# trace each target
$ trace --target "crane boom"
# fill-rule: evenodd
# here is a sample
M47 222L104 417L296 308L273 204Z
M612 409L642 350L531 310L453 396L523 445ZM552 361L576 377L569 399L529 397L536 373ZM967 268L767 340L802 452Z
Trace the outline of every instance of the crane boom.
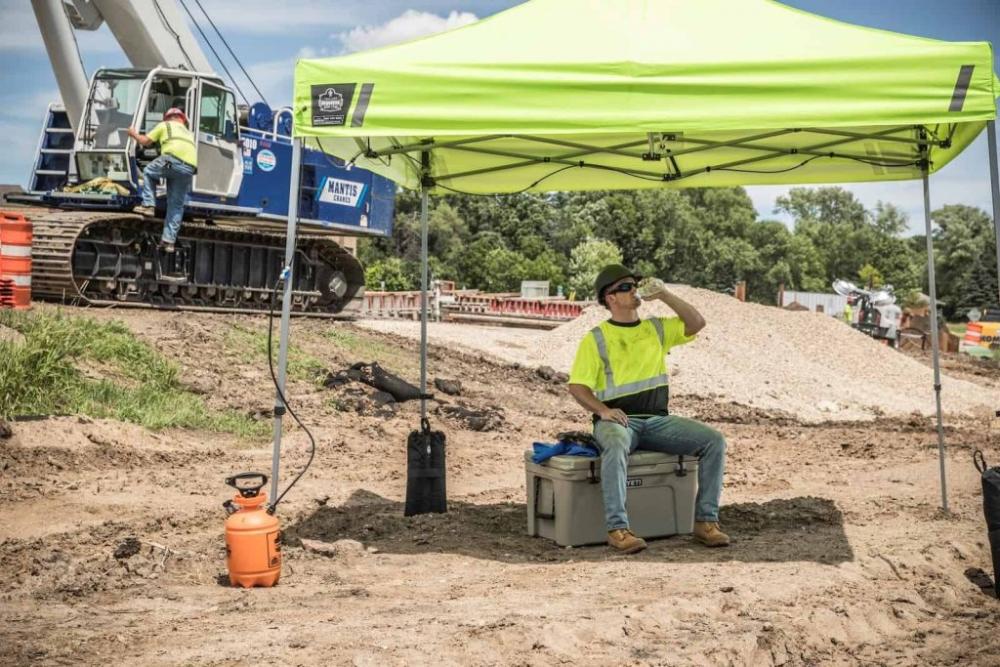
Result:
M73 30L95 31L106 23L134 68L147 69L161 67L176 68L211 74L214 70L179 11L174 0L30 0L72 128L76 131L88 97L89 83L79 52Z
M204 73L213 73L213 69L178 10L176 3L172 0L88 0L72 0L74 4L91 4L107 24L133 66L142 69L151 69L157 67L181 68Z
M32 0L32 6L52 67L71 126L75 132L87 101L89 92L89 84L75 39L71 22L64 8L63 0Z

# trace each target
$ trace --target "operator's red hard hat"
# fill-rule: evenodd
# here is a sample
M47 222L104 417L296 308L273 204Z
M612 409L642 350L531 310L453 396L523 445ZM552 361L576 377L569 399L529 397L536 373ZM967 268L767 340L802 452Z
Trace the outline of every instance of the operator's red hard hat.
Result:
M164 114L163 118L165 121L170 119L176 116L186 127L188 124L188 119L183 111L179 108L174 107L167 110Z

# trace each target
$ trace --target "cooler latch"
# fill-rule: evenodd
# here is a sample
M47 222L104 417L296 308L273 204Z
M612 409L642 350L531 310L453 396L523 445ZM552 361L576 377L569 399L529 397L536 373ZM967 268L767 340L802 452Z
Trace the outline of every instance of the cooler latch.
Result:
M684 463L684 456L680 454L678 461L676 469L676 476L681 477L687 476L688 472L686 467Z

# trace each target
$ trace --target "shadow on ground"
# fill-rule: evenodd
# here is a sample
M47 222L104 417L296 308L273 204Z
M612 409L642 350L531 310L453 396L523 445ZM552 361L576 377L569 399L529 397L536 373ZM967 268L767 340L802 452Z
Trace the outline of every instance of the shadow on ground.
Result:
M403 517L403 504L364 490L358 490L341 506L324 506L284 529L284 541L291 546L301 546L301 539L333 542L343 539L353 539L382 552L402 554L453 553L476 558L516 563L536 562L598 561L617 556L604 545L566 549L547 540L526 535L526 506L520 503L480 504L451 500L448 513ZM726 506L721 511L721 522L735 543L727 549L707 549L698 545L688 536L678 536L650 541L649 549L634 557L640 560L671 562L777 562L810 561L833 565L853 559L853 552L844 532L842 514L831 500L817 497L798 497L757 503L745 503Z

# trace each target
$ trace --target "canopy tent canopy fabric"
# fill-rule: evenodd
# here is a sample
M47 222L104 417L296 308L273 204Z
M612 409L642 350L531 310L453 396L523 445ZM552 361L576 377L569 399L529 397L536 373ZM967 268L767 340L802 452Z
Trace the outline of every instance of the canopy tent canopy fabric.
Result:
M745 185L915 179L941 168L962 151L995 115L1000 82L994 74L992 47L986 42L946 42L856 26L817 16L768 0L533 0L469 26L412 42L337 58L300 60L295 67L294 133L309 145L416 189L423 185L433 194Z

